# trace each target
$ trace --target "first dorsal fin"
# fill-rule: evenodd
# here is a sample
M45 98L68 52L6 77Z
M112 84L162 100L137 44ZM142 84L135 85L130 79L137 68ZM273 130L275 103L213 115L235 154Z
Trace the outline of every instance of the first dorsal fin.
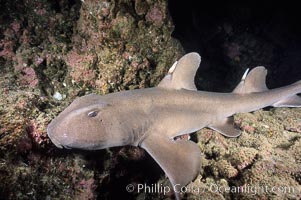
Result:
M201 57L198 53L192 52L194 53L189 53L183 56L179 61L174 63L172 67L170 68L168 73L164 78L159 84L158 87L169 89L182 89L182 88L190 90L197 90L194 83L194 78L197 70L201 61Z
M267 70L262 66L260 66L253 69L247 74L248 70L247 70L243 76L241 81L238 85L233 91L233 93L245 93L260 92L268 90L267 86L266 85L266 80Z

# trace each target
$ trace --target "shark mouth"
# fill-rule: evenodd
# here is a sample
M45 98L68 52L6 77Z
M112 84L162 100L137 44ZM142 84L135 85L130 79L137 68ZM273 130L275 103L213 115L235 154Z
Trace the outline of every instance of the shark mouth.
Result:
M50 139L55 146L62 149L64 146L61 145L58 141L53 138L50 138Z

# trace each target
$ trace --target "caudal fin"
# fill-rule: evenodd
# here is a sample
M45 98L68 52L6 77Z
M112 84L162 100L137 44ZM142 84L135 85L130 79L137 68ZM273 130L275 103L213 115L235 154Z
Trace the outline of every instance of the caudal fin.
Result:
M277 102L272 105L274 107L301 107L301 97L297 95L292 95L294 96L291 96L287 98L281 100ZM298 81L295 83L291 85L297 85L299 89L300 87L300 93L301 91L301 81Z

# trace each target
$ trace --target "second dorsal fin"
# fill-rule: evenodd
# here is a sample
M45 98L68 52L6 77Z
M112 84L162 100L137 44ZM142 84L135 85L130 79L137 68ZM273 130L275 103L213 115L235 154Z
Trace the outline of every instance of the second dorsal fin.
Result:
M168 73L160 83L159 83L158 87L169 89L180 89L197 90L195 86L194 79L197 70L201 61L201 57L198 53L192 52L194 53L189 53L183 56L179 61L174 63L172 67L170 68Z
M233 91L233 93L245 93L260 92L268 90L267 86L266 85L266 80L267 70L262 66L260 66L253 69L247 74L248 70L247 70L243 76L241 81Z

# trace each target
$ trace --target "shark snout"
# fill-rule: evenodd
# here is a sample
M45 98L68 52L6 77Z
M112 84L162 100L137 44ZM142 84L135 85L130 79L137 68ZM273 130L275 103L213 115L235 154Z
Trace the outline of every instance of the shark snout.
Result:
M52 122L48 125L47 130L47 134L50 139L55 146L59 148L63 148L63 146L55 136L56 134L55 127L53 126L53 122Z

